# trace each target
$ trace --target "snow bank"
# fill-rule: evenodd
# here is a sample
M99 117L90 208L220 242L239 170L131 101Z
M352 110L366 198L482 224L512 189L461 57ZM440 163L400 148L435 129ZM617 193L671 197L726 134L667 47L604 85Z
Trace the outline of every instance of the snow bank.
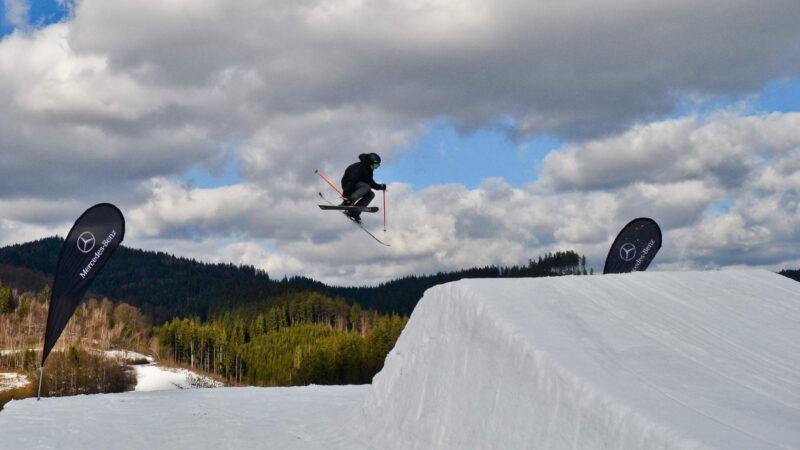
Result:
M0 447L19 448L247 448L305 449L558 449L567 448L684 449L701 448L740 449L800 448L800 283L763 270L727 272L646 273L598 276L503 280L466 280L432 288L423 297L397 344L371 386L195 389L11 401L0 415Z
M372 448L631 448L704 448L736 449L800 448L800 283L766 271L733 271L729 272L660 273L509 280L466 280L432 288L422 299L372 388L355 422L363 422L365 435Z

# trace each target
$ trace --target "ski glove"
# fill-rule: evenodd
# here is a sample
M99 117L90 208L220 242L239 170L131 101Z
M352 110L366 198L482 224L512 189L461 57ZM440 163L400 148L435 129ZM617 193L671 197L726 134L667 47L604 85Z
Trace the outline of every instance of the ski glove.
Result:
M381 190L385 191L386 189L386 184L378 184L378 186L377 190Z

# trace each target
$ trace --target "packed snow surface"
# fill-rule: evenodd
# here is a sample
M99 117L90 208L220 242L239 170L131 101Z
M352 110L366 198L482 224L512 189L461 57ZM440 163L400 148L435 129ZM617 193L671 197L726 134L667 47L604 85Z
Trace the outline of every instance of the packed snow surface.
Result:
M10 402L0 414L0 449L258 449L327 448L341 441L341 431L334 428L331 419L358 407L368 386L326 388L312 386L289 388L229 388L155 391L56 398L30 399Z
M10 402L0 414L1 448L210 448L342 449L595 448L665 449L678 448L761 449L800 448L800 283L770 272L750 271L655 273L528 279L464 280L428 289L382 369L371 385L281 388L229 388L143 392Z

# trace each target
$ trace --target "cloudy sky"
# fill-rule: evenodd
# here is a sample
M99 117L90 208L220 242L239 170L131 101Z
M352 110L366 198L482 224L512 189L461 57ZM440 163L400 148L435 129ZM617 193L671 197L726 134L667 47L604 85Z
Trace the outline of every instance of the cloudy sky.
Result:
M206 260L252 264L276 276L301 274L334 284L364 285L406 275L494 264L515 265L551 251L572 249L586 255L590 265L600 270L613 237L630 219L645 216L655 219L664 231L664 244L650 270L710 269L747 266L774 269L800 268L800 11L798 0L614 0L601 4L588 0L278 0L0 0L0 246L66 233L76 217L92 204L105 201L119 205L128 220L125 245ZM384 158L375 179L388 184L386 233L381 214L365 217L365 224L392 245L382 248L336 213L319 211L317 192L336 195L314 172L315 168L338 183L344 168L364 152L377 152Z

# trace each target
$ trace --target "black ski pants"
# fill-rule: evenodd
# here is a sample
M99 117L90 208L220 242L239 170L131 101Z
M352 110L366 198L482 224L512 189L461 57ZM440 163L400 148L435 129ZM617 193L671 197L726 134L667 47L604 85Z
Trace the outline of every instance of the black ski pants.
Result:
M355 206L363 207L367 207L373 199L374 199L375 195L370 185L364 182L357 182L356 187L352 194L349 196L349 200L353 202ZM353 212L352 216L356 217L360 216L360 212Z

